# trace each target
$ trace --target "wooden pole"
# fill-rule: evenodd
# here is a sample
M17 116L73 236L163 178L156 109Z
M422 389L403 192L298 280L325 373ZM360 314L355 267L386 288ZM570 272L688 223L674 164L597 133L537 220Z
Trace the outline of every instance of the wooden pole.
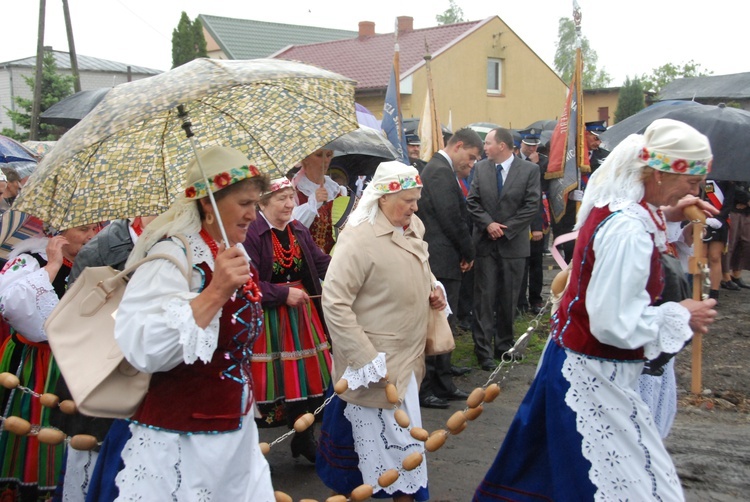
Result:
M38 30L38 40L36 62L36 68L34 92L31 116L31 121L29 135L29 140L38 140L39 117L41 109L41 99L43 72L44 46L45 15L46 7L46 0L40 0L40 4Z
M706 264L705 247L703 241L703 232L705 225L706 216L696 205L692 205L685 208L684 213L693 223L693 256L690 260L689 265L689 271L693 276L693 299L699 301L703 300L702 293L704 272L704 268ZM691 392L697 395L702 393L702 333L695 331L692 341Z
M81 90L80 78L77 61L77 54L75 48L73 32L69 8L67 0L62 0L65 21L68 43L71 69L74 80L74 92L80 92Z

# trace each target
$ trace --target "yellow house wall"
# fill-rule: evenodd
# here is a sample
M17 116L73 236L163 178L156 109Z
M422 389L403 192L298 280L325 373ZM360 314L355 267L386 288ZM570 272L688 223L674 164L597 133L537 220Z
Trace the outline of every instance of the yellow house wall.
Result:
M437 107L442 123L447 125L450 112L454 129L476 122L492 122L505 127L522 128L537 120L558 118L563 106L567 90L563 81L527 46L500 19L496 17L446 51L434 56L431 62L431 69ZM413 73L413 95L402 95L402 112L405 118L421 116L426 90L426 70L423 66ZM486 63L489 57L503 59L502 94L498 95L488 94L486 87ZM372 105L382 110L382 98L379 105Z
M609 111L609 116L607 120L608 125L613 125L615 121L615 114L618 102L619 94L619 89L605 92L589 93L584 92L584 118L586 122L595 121L600 120L599 115L599 107L608 107Z

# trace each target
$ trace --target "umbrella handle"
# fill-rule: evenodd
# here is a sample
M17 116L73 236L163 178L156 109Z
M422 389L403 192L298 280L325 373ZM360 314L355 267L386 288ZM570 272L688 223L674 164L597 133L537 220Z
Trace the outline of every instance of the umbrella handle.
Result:
M221 217L220 213L213 194L210 188L211 185L208 179L202 164L195 141L194 134L191 129L192 125L189 119L188 114L183 105L177 106L178 112L178 116L182 121L182 127L185 132L186 136L189 140L190 144L195 156L200 171L207 188L209 187L207 191L210 202L214 210L215 215L225 247L228 249L230 245Z

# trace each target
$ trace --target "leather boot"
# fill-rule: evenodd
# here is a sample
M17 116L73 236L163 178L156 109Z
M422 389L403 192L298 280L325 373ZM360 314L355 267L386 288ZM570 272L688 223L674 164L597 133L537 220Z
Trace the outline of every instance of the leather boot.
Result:
M314 464L316 460L317 443L314 436L314 424L303 432L294 434L291 441L291 449L293 457L296 458L302 455L309 461Z

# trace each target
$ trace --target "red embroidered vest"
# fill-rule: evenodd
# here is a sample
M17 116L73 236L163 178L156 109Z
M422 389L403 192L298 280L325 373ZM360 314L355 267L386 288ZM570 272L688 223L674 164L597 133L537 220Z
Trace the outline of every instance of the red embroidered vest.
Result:
M247 400L243 401L244 381L252 388L250 365L251 348L254 341L250 339L252 330L246 329L246 323L259 321L252 318L253 309L245 299L239 296L224 305L220 319L218 345L209 364L198 360L192 364L182 363L169 371L153 373L146 397L131 420L142 425L179 432L204 433L226 432L239 429L241 417L249 411L252 401L252 390L248 392ZM211 282L212 272L205 262L197 265L205 275L205 286ZM233 315L237 315L236 323L232 323Z
M559 346L585 355L613 360L644 360L643 349L623 349L602 343L591 334L588 313L585 306L587 291L595 261L593 247L594 237L604 223L613 213L606 207L593 209L579 232L574 252L569 284L564 294L559 308L552 320L552 338ZM650 274L646 287L653 303L657 299L663 288L663 280L659 250L654 246L651 257Z
M335 244L333 237L333 232L332 211L333 201L324 202L318 210L318 214L313 221L309 229L315 243L328 255ZM307 203L309 199L305 194L298 190L297 194L300 205Z

